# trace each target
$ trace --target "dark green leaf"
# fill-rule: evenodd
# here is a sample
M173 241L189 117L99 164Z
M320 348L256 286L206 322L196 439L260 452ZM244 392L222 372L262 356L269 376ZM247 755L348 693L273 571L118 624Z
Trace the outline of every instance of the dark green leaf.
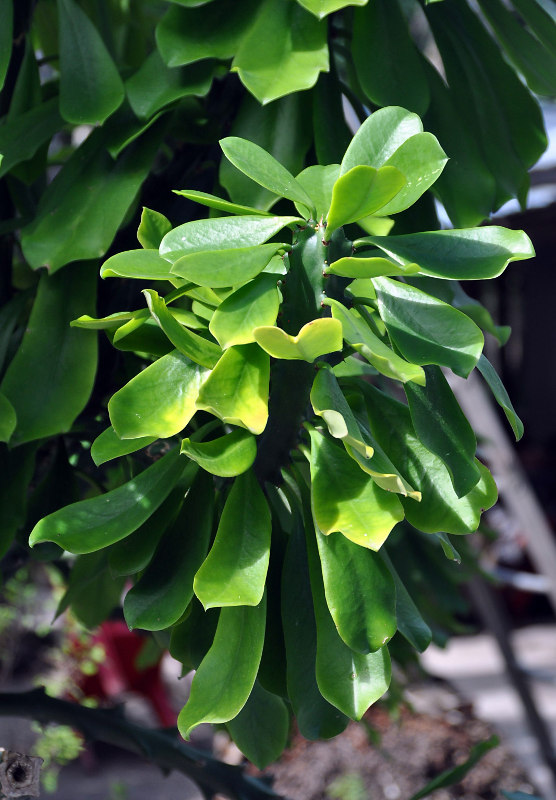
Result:
M440 788L451 786L460 782L480 760L486 753L499 745L500 741L497 736L493 736L488 739L478 743L472 747L469 757L465 762L451 769L444 771L411 797L410 800L420 800Z
M92 264L79 264L65 274L50 277L45 274L41 276L37 295L22 342L3 379L1 389L16 410L17 426L11 441L16 444L68 431L89 398L93 385L97 363L97 336L88 332L70 327L70 321L83 312L94 312L96 280L96 267ZM33 390L29 390L31 378Z
M123 576L115 579L108 569L106 553L100 552L80 556L76 559L71 571L68 588L61 600L57 610L58 615L71 604L72 612L82 624L91 629L96 627L108 618L109 614L119 603L125 579Z
M0 442L8 442L12 435L17 425L17 419L14 407L13 406L4 394L0 391Z
M516 413L506 390L501 380L495 370L486 357L482 355L478 362L477 367L490 388L496 401L502 408L513 430L516 440L518 440L522 437L524 429L522 422Z
M135 452L148 446L156 441L155 437L144 437L140 438L123 440L119 438L112 426L108 426L93 442L91 446L91 457L97 467L100 465L115 458Z
M72 0L57 0L59 21L60 73L60 111L65 120L77 124L100 124L119 107L125 96L123 83L108 51L95 27L83 10Z
M238 606L221 609L218 625L213 644L199 666L192 683L189 700L178 716L178 727L182 736L187 739L192 729L202 722L228 722L239 713L247 701L252 690L258 670L263 649L266 613L266 598L263 598L258 606Z
M12 48L13 36L13 4L12 0L0 0L0 18L2 21L0 28L0 91L3 87L10 61Z
M42 541L53 541L72 553L89 553L103 548L128 536L147 520L166 498L182 473L186 462L180 458L178 447L174 449L127 483L107 493L66 506L43 519L34 527L29 541L31 547Z
M0 443L0 473L3 477L0 483L0 557L4 556L8 550L16 533L26 520L28 494L35 466L35 455L38 444L34 443L22 446L11 450L5 445Z
M53 98L30 109L12 119L7 120L0 128L0 152L4 155L0 167L0 177L11 171L14 166L33 157L41 145L49 141L52 137L62 126L62 121L57 106L57 99Z
M382 549L381 555L395 583L396 603L396 620L398 630L411 645L420 653L424 652L432 641L432 633L429 627L423 619L419 611L394 567L387 553Z
M236 744L246 757L261 770L278 759L286 746L288 738L290 725L290 716L283 700L262 687L257 679L251 693L245 705L236 717L227 724L228 731Z

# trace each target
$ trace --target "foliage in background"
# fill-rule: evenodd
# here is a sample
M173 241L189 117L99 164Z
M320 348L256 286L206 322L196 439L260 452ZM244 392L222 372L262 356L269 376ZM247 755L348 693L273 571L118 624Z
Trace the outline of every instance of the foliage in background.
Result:
M232 626L260 644L264 618L260 590L272 530L264 665L284 671L279 595L283 555L292 575L306 557L300 530L312 531L299 418L310 420L313 514L325 533L349 528L318 541L330 550L324 602L314 553L309 552L321 637L337 636L327 611L360 659L383 658L374 679L385 689L387 667L377 636L389 639L403 617L411 644L421 650L430 636L422 614L441 637L461 604L448 558L458 558L445 533L474 530L480 510L495 499L489 477L474 461L475 440L438 368L444 365L465 376L477 364L519 436L521 426L497 377L481 353L483 328L503 342L509 334L461 289L455 279L496 276L510 260L532 254L526 239L488 227L455 240L438 232L432 190L457 228L478 225L511 196L526 201L529 168L544 150L546 139L536 93L553 95L556 87L556 28L551 5L543 0L480 0L480 12L463 0L353 0L182 0L176 1L0 0L0 155L0 255L0 548L7 574L25 557L59 561L63 552L52 539L76 553L65 602L91 628L118 606L127 575L140 578L126 600L128 622L155 631L161 644L173 644L188 667L198 664L213 643L227 641ZM193 564L200 567L221 517L223 530L233 530L238 514L248 526L252 517L265 541L246 543L255 578L245 582L249 606L215 598L214 564L222 586L241 543L214 544L194 587L206 610L195 600L174 615L193 588ZM358 619L366 619L379 594L386 609L381 633L350 625L343 596L333 605L330 586L339 592L346 558L355 576L367 568ZM82 498L96 509L116 496L125 521L105 518L88 544L69 541L65 528L49 529L50 518L75 528L80 510L56 511ZM360 546L362 525L340 486L381 508L374 548L403 516L423 534L399 524L389 539L386 561ZM285 730L287 686L270 672L255 701L269 705ZM391 120L351 144L345 106L360 120ZM380 387L403 383L408 407L360 380L378 372ZM153 598L179 587L180 603L161 603L166 616L146 622ZM330 735L344 723L335 703L330 725L307 723L308 735ZM327 258L317 226L323 214L335 231ZM313 359L342 352L320 369L308 405ZM287 592L284 619L310 595ZM269 354L273 357L269 430L265 431ZM184 540L193 560L185 562L182 532L193 518L200 528ZM298 654L301 666L315 658L314 636ZM397 634L389 649L403 661L410 651ZM195 201L209 207L212 223L187 222L199 214ZM387 413L403 439L396 445L381 421ZM437 486L444 492L443 515L426 495ZM43 516L33 540L40 543L29 554L28 534ZM333 317L320 305L325 282ZM290 471L290 449L300 444L300 457ZM185 427L181 455L170 447ZM429 308L434 308L434 330L427 329ZM431 426L431 414L449 424ZM180 240L183 223L192 239ZM106 330L100 339L86 327ZM363 201L372 185L374 203Z

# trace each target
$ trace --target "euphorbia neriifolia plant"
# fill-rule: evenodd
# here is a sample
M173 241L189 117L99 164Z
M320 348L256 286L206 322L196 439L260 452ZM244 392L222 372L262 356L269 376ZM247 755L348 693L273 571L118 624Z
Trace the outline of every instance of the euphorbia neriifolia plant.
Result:
M134 584L124 597L124 615L130 627L155 632L187 670L197 669L178 727L185 737L201 722L224 723L241 750L259 766L277 758L285 745L292 713L304 737L335 736L388 690L391 669L388 643L397 631L419 652L429 644L430 632L400 574L387 539L396 525L409 550L414 537L440 538L449 553L448 535L475 532L482 512L496 501L496 486L487 468L475 458L476 438L450 387L446 372L465 378L477 367L519 437L522 426L496 373L483 354L483 326L496 333L492 321L463 291L457 281L494 278L513 260L530 258L534 253L526 234L494 226L388 236L393 217L411 206L439 178L447 158L434 136L424 131L418 115L394 106L373 113L354 136L340 164L308 167L295 177L262 148L236 136L220 142L226 159L249 178L292 204L289 217L238 205L198 191L177 192L211 209L211 217L173 227L163 215L145 208L137 235L142 248L120 253L106 260L100 274L154 283L143 291L146 307L101 318L81 317L72 324L105 331L116 347L137 352L145 365L107 404L111 425L93 442L91 454L97 466L132 453L161 454L156 460L131 460L132 476L117 488L66 507L39 521L31 535L31 545L51 540L77 556L66 603L78 583L100 568Z

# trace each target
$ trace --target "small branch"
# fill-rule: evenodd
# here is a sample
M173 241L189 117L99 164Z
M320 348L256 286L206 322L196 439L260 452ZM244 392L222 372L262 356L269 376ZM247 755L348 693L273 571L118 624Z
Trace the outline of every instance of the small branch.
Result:
M262 781L246 774L241 767L228 765L180 741L177 737L177 732L146 729L129 721L117 710L93 709L48 696L41 688L20 693L0 693L0 716L18 716L46 723L52 722L70 726L82 732L86 738L111 744L141 756L164 770L178 770L193 780L210 796L220 793L237 800L285 800Z

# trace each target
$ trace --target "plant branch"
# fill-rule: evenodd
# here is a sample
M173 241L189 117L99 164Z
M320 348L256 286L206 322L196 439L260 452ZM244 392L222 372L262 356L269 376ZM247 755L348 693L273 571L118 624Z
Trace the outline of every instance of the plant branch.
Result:
M210 796L220 793L237 800L285 800L262 781L246 774L241 767L226 764L180 741L175 730L150 730L130 722L117 710L96 709L48 696L41 688L20 693L0 693L0 716L16 716L35 720L45 723L52 722L70 726L79 730L86 738L111 744L146 758L163 770L178 770L193 780Z

